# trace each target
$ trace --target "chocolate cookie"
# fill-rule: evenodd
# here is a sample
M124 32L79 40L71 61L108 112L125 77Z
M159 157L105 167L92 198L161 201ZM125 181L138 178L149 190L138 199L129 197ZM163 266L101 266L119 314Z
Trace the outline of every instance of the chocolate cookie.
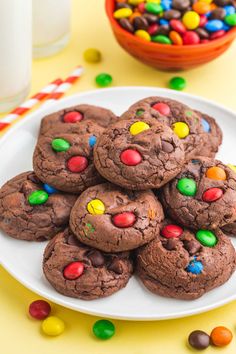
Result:
M53 189L51 186L42 184L33 172L24 172L10 180L0 189L0 228L9 235L18 239L30 241L41 241L52 238L56 234L67 226L71 209L78 196L61 193Z
M149 290L156 294L167 297L190 300L198 298L208 291L225 283L234 272L236 263L235 250L229 238L223 234L220 229L212 231L208 230L199 230L195 233L177 225L170 220L165 220L162 227L161 232L152 242L138 250L137 257L137 272L143 283Z
M71 133L58 133L57 127L55 130L50 130L50 134L48 136L47 134L40 136L34 152L33 161L34 170L37 176L45 183L47 183L58 189L66 192L79 193L86 189L88 187L100 183L102 179L94 167L93 158L93 149L95 142L90 133L81 134Z
M219 149L219 147L222 143L223 138L223 134L221 129L213 117L210 117L209 115L202 113L198 111L194 111L201 117L201 120L204 132L203 135L203 139L204 141L199 152L199 155L202 156L207 157L214 158Z
M47 279L54 288L61 294L72 297L87 300L91 300L104 297L111 295L126 286L132 274L133 266L128 252L116 254L102 253L99 251L84 245L79 242L67 228L65 231L58 234L54 239L50 241L45 250L43 262L43 270Z
M173 219L182 224L193 229L204 228L214 229L233 222L236 218L236 174L230 168L219 161L208 158L197 158L188 162L183 168L180 174L174 179L164 186L162 194L163 203L168 213Z
M103 132L99 138L94 149L94 162L97 169L101 175L111 182L128 189L143 190L153 188L159 188L173 178L179 173L184 162L185 156L183 146L180 140L169 127L151 118L141 120L139 117L129 120L122 120L114 124Z
M78 125L81 130L86 129L86 125L90 123L95 123L100 126L104 128L109 126L112 122L116 122L117 118L113 112L109 110L104 108L86 104L82 104L76 106L67 108L51 114L43 118L41 122L40 135L44 134L50 130L56 128L60 128L64 133L66 128L67 130L72 125Z
M185 150L186 158L190 158L198 155L203 141L203 137L202 135L204 132L199 115L193 110L186 105L180 102L168 98L155 96L153 97L149 97L141 100L132 105L121 117L121 119L132 119L135 117L141 120L152 117L160 122L164 123L170 127L182 141Z
M141 192L133 191L127 191L109 183L105 183L97 186L91 187L81 194L71 212L70 221L70 226L72 230L81 242L106 252L119 252L134 249L152 240L159 228L160 223L163 219L163 212L162 207L152 191L145 191Z

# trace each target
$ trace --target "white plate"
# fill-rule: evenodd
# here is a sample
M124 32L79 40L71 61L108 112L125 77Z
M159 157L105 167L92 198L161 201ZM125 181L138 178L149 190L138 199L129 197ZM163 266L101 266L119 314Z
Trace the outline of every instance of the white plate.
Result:
M100 316L130 320L157 320L182 317L206 311L217 307L236 299L236 272L226 284L208 293L199 299L191 301L174 300L156 296L146 290L136 278L132 278L126 288L108 298L91 301L78 300L63 296L56 292L44 278L41 267L42 256L46 243L33 243L15 240L0 232L0 262L9 273L29 289L54 302L77 311ZM10 130L0 141L0 159L1 163L0 178L0 185L17 174L32 168L31 161L40 121L44 115L65 107L81 103L85 103L103 106L111 109L118 115L124 111L134 102L145 97L154 95L165 96L182 101L192 107L203 111L215 117L223 130L224 136L224 142L218 157L228 164L236 162L235 154L236 144L235 140L236 124L236 115L223 107L199 97L164 89L141 87L119 87L108 89L98 90L75 95L59 101L52 107L42 109L30 115Z

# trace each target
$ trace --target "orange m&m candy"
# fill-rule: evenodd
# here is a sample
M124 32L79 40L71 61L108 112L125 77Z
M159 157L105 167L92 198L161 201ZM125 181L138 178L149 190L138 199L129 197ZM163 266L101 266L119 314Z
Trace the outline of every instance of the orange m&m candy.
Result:
M216 167L211 167L207 170L206 174L206 178L207 177L211 179L218 180L226 180L227 176L226 178L226 174L224 170L225 169L223 169L219 167L215 166Z
M183 45L183 40L181 36L178 32L174 31L170 31L169 36L169 37L174 45Z
M197 1L197 2L193 4L193 10L197 12L197 13L201 15L206 13L210 11L211 7L210 4L207 3L203 1Z
M212 342L215 346L222 347L227 345L231 342L233 337L232 333L228 328L221 326L220 326L213 329L210 336Z

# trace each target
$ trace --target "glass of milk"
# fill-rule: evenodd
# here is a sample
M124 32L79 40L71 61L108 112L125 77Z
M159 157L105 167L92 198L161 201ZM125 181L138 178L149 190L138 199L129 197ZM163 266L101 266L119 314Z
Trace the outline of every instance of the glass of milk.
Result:
M31 75L32 47L32 9L31 0L0 0L0 112L4 112L8 111L22 102L29 92Z
M69 40L70 26L70 16L71 0L33 0L33 54L34 58L39 58L49 56L54 54L60 51L67 44Z

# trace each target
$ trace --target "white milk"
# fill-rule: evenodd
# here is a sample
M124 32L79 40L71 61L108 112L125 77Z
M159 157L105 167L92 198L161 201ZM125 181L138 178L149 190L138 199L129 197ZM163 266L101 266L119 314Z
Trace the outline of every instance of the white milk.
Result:
M32 30L32 11L31 0L0 0L0 112L4 112L9 110L20 103L25 98L29 91L31 74Z
M71 0L33 0L33 54L35 58L43 57L54 54L59 51L67 44L69 39L70 25L70 14Z

